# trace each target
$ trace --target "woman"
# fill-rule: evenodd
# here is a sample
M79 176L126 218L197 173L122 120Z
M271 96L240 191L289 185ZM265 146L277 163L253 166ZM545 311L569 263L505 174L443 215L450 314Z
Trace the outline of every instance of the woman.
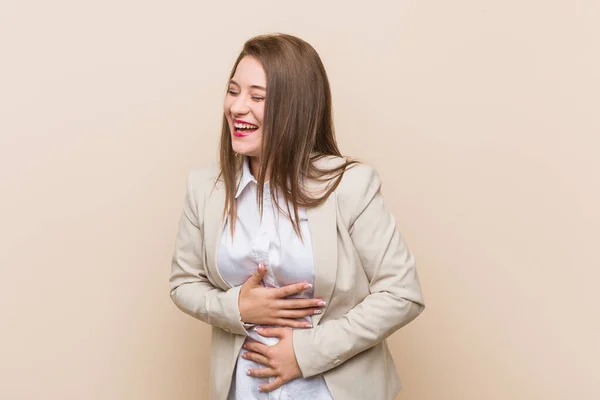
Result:
M385 338L415 318L424 308L414 260L384 206L378 174L371 167L342 157L335 142L329 83L320 58L309 44L288 34L258 36L247 41L232 70L225 102L219 166L191 172L172 265L171 298L181 310L212 325L210 399L393 399L401 387Z

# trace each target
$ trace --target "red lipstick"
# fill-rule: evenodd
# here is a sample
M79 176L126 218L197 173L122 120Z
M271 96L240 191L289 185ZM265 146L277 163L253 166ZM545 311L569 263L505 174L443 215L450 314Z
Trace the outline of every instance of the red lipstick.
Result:
M258 128L256 125L243 120L235 119L234 118L233 134L234 136L239 137L245 137L250 135L254 133ZM235 127L236 124L240 124L249 125L254 127L256 128L251 129L243 128L239 129Z

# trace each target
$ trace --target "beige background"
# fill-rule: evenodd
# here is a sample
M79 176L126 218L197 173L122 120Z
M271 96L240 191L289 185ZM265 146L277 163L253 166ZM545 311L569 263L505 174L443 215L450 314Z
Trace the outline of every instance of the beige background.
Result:
M321 53L332 82L338 138L344 153L364 159L377 167L383 177L386 199L417 259L428 308L418 320L391 337L391 346L404 383L401 400L599 399L600 342L598 301L600 218L600 4L597 0L423 1L372 1L353 4L346 1L232 1L224 2L123 0L85 1L7 0L0 4L0 248L1 282L0 399L171 400L206 399L209 328L176 310L168 296L169 263L188 169L215 161L226 76L244 40L255 34L276 31L296 34L310 42Z

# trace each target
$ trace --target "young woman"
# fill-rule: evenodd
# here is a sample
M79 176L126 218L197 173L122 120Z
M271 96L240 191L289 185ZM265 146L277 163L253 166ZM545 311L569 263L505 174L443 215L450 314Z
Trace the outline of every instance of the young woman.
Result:
M381 180L373 168L341 156L334 137L329 82L317 52L307 43L288 34L258 36L247 41L233 68L225 101L219 165L191 172L172 265L171 298L181 310L213 326L211 350L210 400L291 399L392 400L401 387L386 343L386 337L415 318L425 308L412 255L397 230L392 216L385 208L380 190Z

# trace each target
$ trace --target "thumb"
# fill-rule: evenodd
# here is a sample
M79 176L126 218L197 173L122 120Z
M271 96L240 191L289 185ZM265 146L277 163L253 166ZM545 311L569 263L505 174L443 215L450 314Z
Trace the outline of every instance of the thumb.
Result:
M261 282L263 279L266 272L266 266L262 263L260 263L256 271L252 274L248 280L252 283L252 284L257 286L261 284Z

